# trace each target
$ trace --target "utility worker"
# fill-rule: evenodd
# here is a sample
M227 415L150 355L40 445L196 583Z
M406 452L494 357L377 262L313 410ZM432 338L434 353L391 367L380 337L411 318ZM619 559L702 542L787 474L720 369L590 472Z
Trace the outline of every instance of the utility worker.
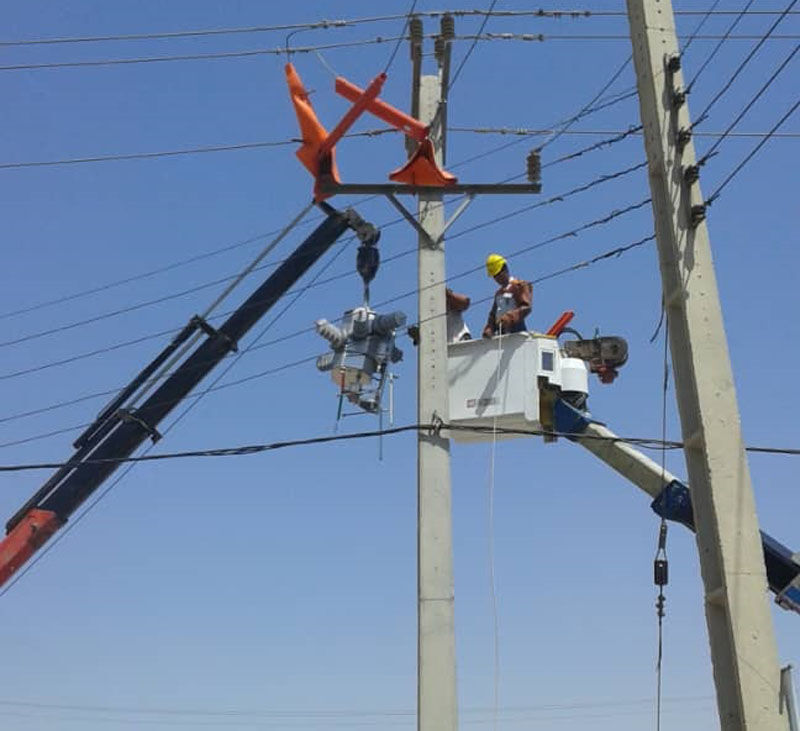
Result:
M446 331L448 344L473 339L469 329L464 321L462 313L470 306L471 299L463 294L455 292L447 287L446 292ZM420 336L418 323L408 327L407 332L414 346L418 346Z
M453 343L471 339L471 333L464 321L462 313L470 306L470 298L463 294L457 293L447 287L446 292L446 317L447 339L448 343Z
M484 338L490 338L499 333L508 334L527 330L525 316L531 312L532 298L532 283L511 277L506 260L501 255L492 253L488 256L486 262L487 274L495 280L499 287L495 294L486 325L482 333Z

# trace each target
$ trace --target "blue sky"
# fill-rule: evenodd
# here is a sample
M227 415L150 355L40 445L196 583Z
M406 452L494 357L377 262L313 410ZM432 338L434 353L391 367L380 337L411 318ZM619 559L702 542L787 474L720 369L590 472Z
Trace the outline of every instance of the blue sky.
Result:
M358 441L229 459L168 461L137 466L0 600L0 715L4 727L30 731L84 728L254 728L414 727L416 640L416 474L414 437L405 434L383 442ZM632 730L653 724L656 636L652 563L659 525L644 496L574 444L518 440L498 445L494 502L494 547L499 618L500 728ZM230 250L95 294L0 319L0 341L13 340L179 292L237 272L308 200L312 184L290 145L160 158L0 169L4 251L0 316L230 246ZM204 60L0 71L3 98L0 163L32 162L286 140L298 134L283 80L284 56L264 55ZM745 437L750 445L798 446L796 375L798 358L797 138L775 137L728 187L710 210L709 226ZM449 123L454 128L545 128L575 113L598 92L630 53L625 17L490 19L486 31L550 35L544 42L479 42L452 91ZM663 341L648 343L658 321L661 292L653 243L536 286L531 327L544 331L564 309L576 310L576 328L627 337L631 358L612 387L592 383L591 411L622 435L660 437ZM122 386L157 352L174 332L221 291L218 286L2 348L2 413L8 417ZM2 40L110 35L283 24L406 12L407 1L324 3L74 1L65 5L7 0ZM454 541L459 695L463 728L491 729L494 678L488 547L489 446L453 447ZM160 452L264 442L332 433L337 401L330 380L308 363L208 394L154 450ZM670 527L665 641L663 729L714 729L716 712L694 537L679 525ZM490 250L512 253L648 198L647 174L640 170L586 192L472 231L466 230L532 202L526 198L480 197L454 227L447 251L449 274L479 265ZM0 67L95 60L226 53L280 48L285 31L216 36L0 47ZM326 350L313 332L283 339L360 302L360 282L354 275L308 291L261 338L266 346L244 356L222 383L268 371ZM0 423L0 464L61 460L107 396ZM510 259L515 274L539 278L652 233L651 210L646 206L581 234ZM761 526L797 551L800 498L792 457L752 455L750 464ZM449 134L448 166L465 181L491 182L522 173L533 137L499 150L519 138L455 131ZM543 169L543 197L551 197L644 160L641 137ZM768 40L697 131L722 132L797 42ZM344 180L381 182L405 157L399 137L348 139L337 148ZM635 97L582 120L565 134L543 152L544 164L639 123ZM393 48L386 42L324 51L326 64L361 86L384 68ZM689 101L695 114L717 93L756 40L730 39L699 78ZM333 91L333 75L313 53L293 56L322 120L331 127L347 106ZM796 58L736 129L765 132L796 100ZM402 20L295 33L293 45L317 45L397 36ZM733 136L705 166L700 185L708 195L759 139ZM414 256L386 263L371 288L376 302L415 288ZM0 514L9 517L48 477L45 471L1 475ZM397 367L396 421L415 421L414 348L404 339L405 361ZM401 108L409 106L410 71L405 44L395 57L382 97ZM773 610L781 663L800 661L798 617ZM342 240L308 277L354 271L355 246ZM380 244L384 258L413 248L417 237L404 222L386 227ZM386 201L336 200L381 225L398 218ZM716 42L698 37L683 60L688 77L700 68ZM481 272L459 280L456 287L479 300L493 290ZM18 376L14 373L137 339L137 343ZM744 18L735 35L759 36L774 18ZM283 258L302 240L307 222L269 258ZM377 427L370 416L344 420L341 432ZM624 4L594 2L549 7L624 10ZM702 33L721 34L732 17L714 16ZM608 93L627 91L635 81L629 66ZM680 437L670 385L668 439ZM682 454L667 453L667 468L685 477ZM456 34L476 33L480 19L458 19ZM685 39L700 19L683 15L677 25ZM476 331L487 313L477 304L466 317ZM798 34L796 16L785 19L778 33ZM412 296L398 304L414 320L417 304ZM520 0L501 0L496 9L524 9ZM241 299L260 282L251 276L236 296ZM716 139L697 135L699 155ZM722 1L717 10L739 10L745 3ZM418 10L442 9L441 4L420 0ZM469 46L456 40L455 64ZM357 132L380 126L364 118ZM782 130L798 131L796 116Z

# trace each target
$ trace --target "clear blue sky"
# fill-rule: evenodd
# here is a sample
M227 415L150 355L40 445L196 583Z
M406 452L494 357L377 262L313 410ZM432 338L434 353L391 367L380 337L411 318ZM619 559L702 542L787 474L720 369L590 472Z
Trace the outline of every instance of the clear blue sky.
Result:
M0 601L0 726L25 731L105 728L322 729L339 727L414 728L416 657L416 476L414 437L385 439L383 462L371 440L230 459L169 461L138 466ZM651 568L659 524L644 495L573 444L519 440L499 445L494 506L500 661L500 728L623 731L652 727L657 633ZM310 197L311 180L288 146L148 159L0 170L3 258L0 314L86 290L266 234L285 225ZM298 134L282 76L283 57L252 57L53 69L3 70L0 163L31 162L285 140ZM798 286L797 137L772 139L712 206L709 223L746 443L797 447ZM582 19L490 19L486 31L621 36L608 39L480 42L452 90L450 126L544 128L580 110L631 52L625 17ZM659 317L661 291L654 245L650 245L536 287L531 327L545 330L563 309L575 309L578 329L623 335L630 344L631 359L614 386L591 385L590 409L621 435L660 437L662 342L648 343ZM8 374L179 327L214 298L219 286L1 349L2 417L120 387L167 342L166 335L18 377ZM277 24L405 12L408 1L272 2L77 0L67 4L6 0L2 40L127 34ZM489 447L454 446L453 470L458 678L463 728L491 729L493 666L487 539ZM336 397L329 379L308 363L208 395L155 449L161 451L238 445L332 433ZM664 672L664 729L699 731L717 727L695 538L679 525L670 529ZM480 198L454 227L446 264L451 274L479 264L490 250L510 253L647 198L647 175L641 170L582 194L459 236L459 232L531 202L523 198ZM264 238L162 274L0 321L0 340L7 341L178 292L236 272L254 256ZM267 33L0 48L0 66L246 51L282 46L286 33ZM63 460L79 430L104 405L100 396L36 415L0 422L0 464ZM601 227L510 260L518 276L537 278L652 233L651 209L648 205ZM750 463L762 528L799 550L797 458L754 455ZM498 151L513 138L454 131L449 136L448 164L464 181L494 181L523 172L531 139ZM644 160L641 138L636 137L543 170L544 195L552 196ZM262 343L300 331L361 301L356 276L312 289L272 326ZM697 131L722 132L797 41L769 40ZM405 158L399 138L389 135L345 141L337 151L346 181L380 181ZM324 351L325 344L310 332L245 355L225 381L253 375ZM385 66L393 45L386 43L325 51L324 59L339 73L362 86ZM764 132L796 101L796 59L736 129ZM321 118L330 126L346 108L321 60L308 53L294 57ZM689 100L697 114L756 42L732 38L702 74ZM296 46L397 36L402 21L294 34ZM728 138L703 171L702 189L709 194L759 138ZM0 516L10 516L48 476L44 471L0 476ZM415 288L413 255L385 264L372 287L377 301ZM639 122L635 97L580 121L573 131L621 131ZM398 366L397 423L415 421L415 351L404 338L407 359ZM799 617L773 611L781 661L800 663ZM393 63L383 97L403 109L409 104L410 69L405 44ZM385 228L381 245L384 258L413 248L416 237L405 223ZM543 164L604 138L570 133L545 150ZM397 219L388 203L338 200L379 224ZM688 76L700 67L716 41L698 38L684 57ZM331 251L325 276L353 270L355 247ZM491 283L479 272L456 285L477 299L491 293ZM761 35L774 18L744 18L735 34ZM547 7L624 10L624 4L592 1ZM344 421L343 432L378 426L365 416ZM304 226L269 259L284 257L303 238ZM702 33L721 34L732 18L713 17ZM680 438L670 386L668 438ZM609 93L626 91L635 82L629 66ZM667 468L685 477L682 453L668 453ZM475 33L480 20L458 19L457 34ZM680 16L679 31L686 38L700 18ZM486 315L478 305L466 314L475 331ZM796 15L778 29L783 35L800 31ZM522 0L500 0L497 9L524 9ZM400 303L413 321L417 302L412 296ZM469 44L457 40L453 57L458 64ZM717 10L739 10L745 3L723 0ZM420 0L418 10L442 9L442 3ZM701 154L715 139L699 136ZM380 126L365 118L358 130ZM796 116L783 130L800 129Z

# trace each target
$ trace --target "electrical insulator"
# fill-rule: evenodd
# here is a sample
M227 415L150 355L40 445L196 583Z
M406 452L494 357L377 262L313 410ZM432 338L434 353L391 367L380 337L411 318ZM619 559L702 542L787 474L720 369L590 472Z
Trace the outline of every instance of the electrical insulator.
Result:
M453 15L449 13L445 13L441 19L440 28L442 37L445 41L449 41L453 39L455 35L455 20Z
M415 16L410 19L409 26L410 37L412 45L420 45L423 41L423 24L421 18Z
M443 62L445 50L445 39L441 36L436 36L434 40L434 52L437 62L441 64Z
M541 182L541 161L540 152L537 148L530 151L527 157L527 176L530 183L535 184Z
M315 327L318 333L331 344L334 349L343 347L347 339L347 334L337 327L325 319L320 319L315 322Z

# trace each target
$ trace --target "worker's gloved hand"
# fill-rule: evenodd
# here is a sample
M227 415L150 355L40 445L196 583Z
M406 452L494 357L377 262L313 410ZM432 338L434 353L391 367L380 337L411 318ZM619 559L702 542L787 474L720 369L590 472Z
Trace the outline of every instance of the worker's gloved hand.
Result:
M482 337L485 338L492 338L494 335L494 333L490 326L487 325L484 329L482 333Z

